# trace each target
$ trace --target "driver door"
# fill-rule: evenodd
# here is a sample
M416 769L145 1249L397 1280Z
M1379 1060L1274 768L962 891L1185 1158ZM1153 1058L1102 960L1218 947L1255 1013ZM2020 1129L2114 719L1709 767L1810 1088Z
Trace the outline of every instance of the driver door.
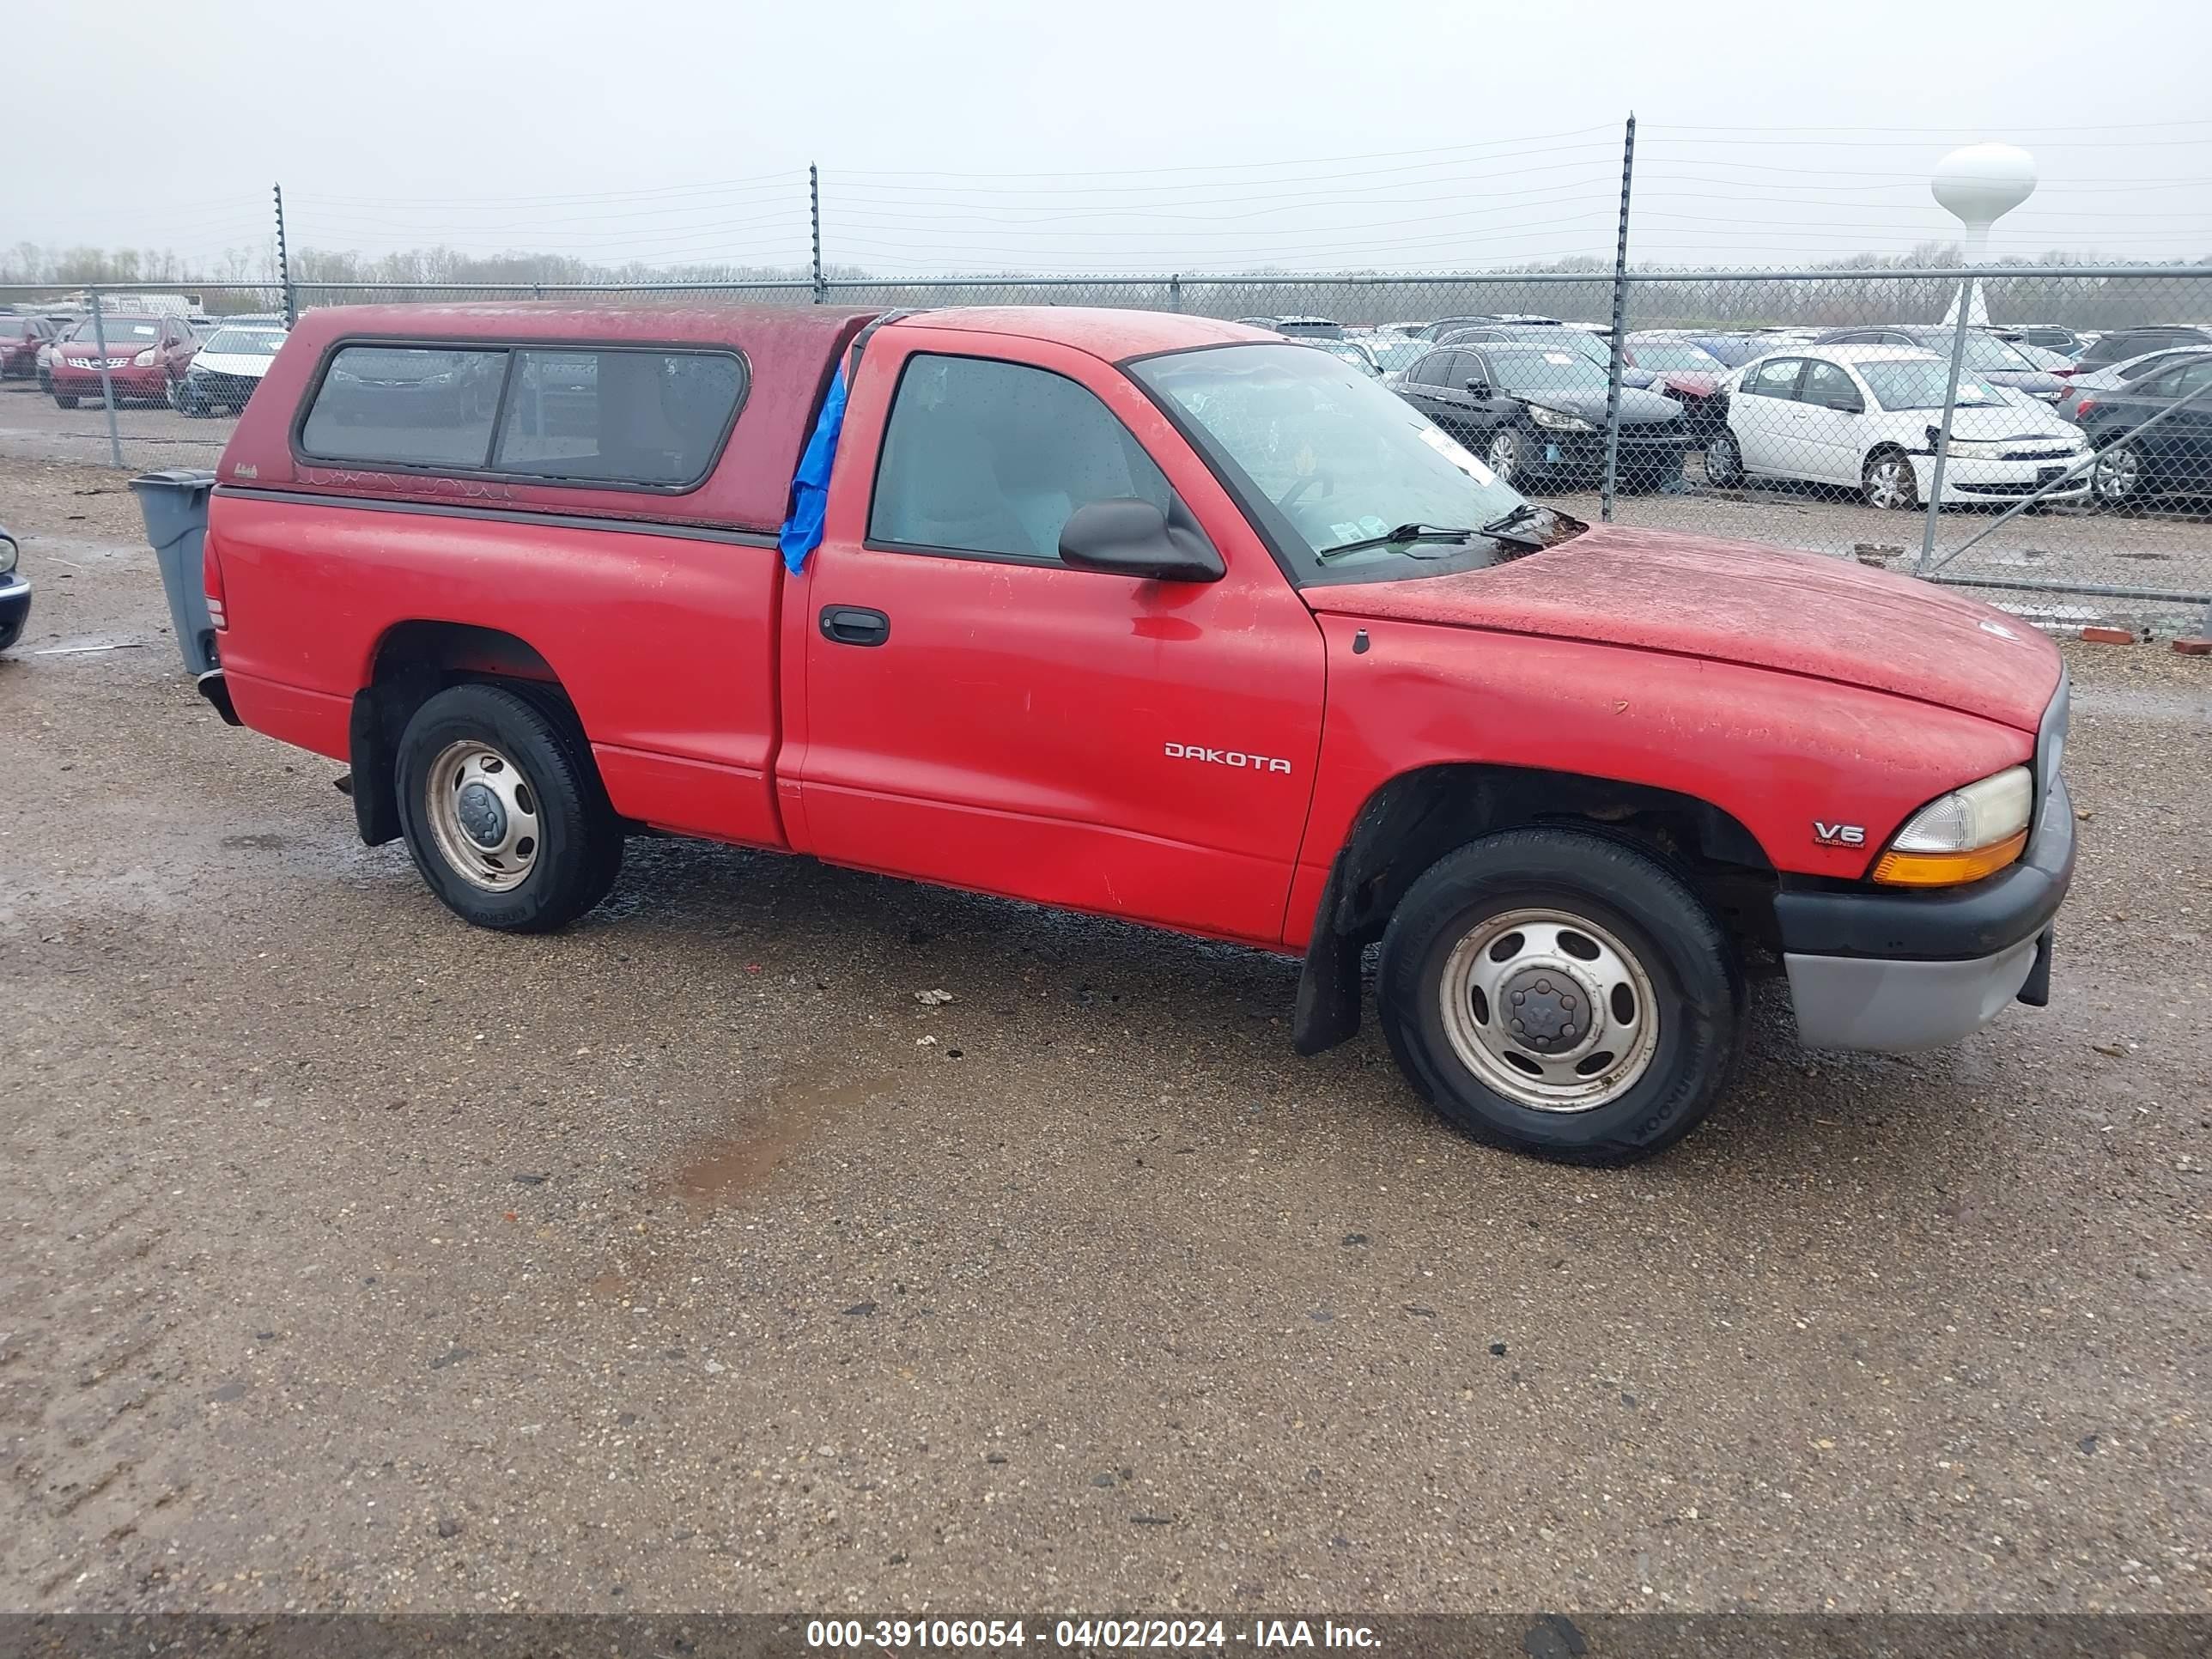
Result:
M1801 476L1820 482L1855 487L1860 481L1860 464L1869 445L1862 434L1866 425L1865 402L1850 373L1838 363L1808 359L1794 413L1802 465L1808 469Z
M1796 394L1805 361L1795 356L1764 361L1744 376L1731 403L1730 425L1748 472L1799 478L1808 475L1798 470L1804 459L1796 441L1798 428Z
M1161 412L1112 366L1066 346L907 323L873 339L852 394L820 544L784 601L787 750L780 763L793 842L832 861L1249 941L1279 940L1318 754L1325 661L1318 624L1240 513ZM1060 526L1088 501L1137 496L1163 506L1177 498L1221 554L1227 574L1214 582L1166 582L1070 568L1057 555Z

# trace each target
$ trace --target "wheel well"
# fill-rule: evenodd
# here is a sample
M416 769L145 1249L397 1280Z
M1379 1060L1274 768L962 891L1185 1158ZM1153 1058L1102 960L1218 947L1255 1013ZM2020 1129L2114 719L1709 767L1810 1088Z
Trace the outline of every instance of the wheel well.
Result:
M350 718L351 793L362 839L376 846L400 835L395 763L400 735L420 705L445 687L468 681L519 682L562 690L560 680L544 656L520 637L500 629L441 621L410 620L386 630L372 657L367 684L355 695Z
M1656 856L1683 876L1737 947L1777 948L1772 902L1777 873L1755 838L1733 815L1698 798L1646 785L1559 771L1471 763L1450 763L1415 769L1386 781L1364 805L1332 868L1308 949L1294 1035L1300 1053L1315 1053L1352 1035L1359 1018L1358 953L1381 936L1399 903L1417 878L1446 854L1479 837L1510 829L1540 826L1579 828L1627 842Z

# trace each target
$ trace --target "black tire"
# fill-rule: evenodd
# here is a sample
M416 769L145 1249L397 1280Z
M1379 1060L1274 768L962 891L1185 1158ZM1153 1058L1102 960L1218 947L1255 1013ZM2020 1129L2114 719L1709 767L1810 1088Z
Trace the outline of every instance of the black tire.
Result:
M450 687L426 700L409 721L398 745L396 769L401 825L412 859L430 889L449 909L475 925L507 933L555 932L595 907L612 890L623 856L622 825L609 804L584 738L566 701L553 690L471 683ZM511 889L491 890L471 879L441 849L428 817L428 797L433 767L449 746L464 741L486 744L513 762L530 790L541 835L526 875Z
M1528 440L1519 429L1510 425L1503 425L1494 430L1482 449L1484 461L1504 483L1515 484L1526 477L1531 464L1531 448Z
M1708 439L1704 454L1704 471L1708 483L1714 487L1728 489L1741 486L1746 477L1740 447L1731 431L1724 424Z
M2092 498L2100 507L2116 509L2132 505L2143 492L2144 464L2140 448L2124 438L2115 438L2102 444L2090 472Z
M79 399L76 394L57 392L52 395L58 408L64 410L73 410L78 406Z
M1918 495L1917 475L1905 452L1891 445L1873 450L1863 464L1862 473L1862 495L1867 504L1879 510L1910 512L1917 510L1922 504Z
M1378 991L1382 1024L1395 1060L1413 1085L1453 1127L1481 1139L1550 1158L1578 1163L1619 1163L1651 1155L1675 1143L1703 1120L1723 1092L1735 1051L1743 987L1739 966L1713 917L1679 875L1641 850L1595 833L1547 828L1506 831L1476 841L1444 857L1419 878L1395 911L1382 942ZM1583 1109L1547 1109L1500 1093L1461 1056L1444 1023L1443 978L1456 946L1509 911L1549 908L1609 933L1647 975L1652 1008L1634 1007L1631 1018L1657 1019L1648 1059L1620 1094Z

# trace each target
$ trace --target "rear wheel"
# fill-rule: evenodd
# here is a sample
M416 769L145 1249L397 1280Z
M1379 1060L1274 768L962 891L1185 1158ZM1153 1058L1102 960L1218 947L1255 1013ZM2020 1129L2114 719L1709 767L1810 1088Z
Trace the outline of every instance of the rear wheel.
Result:
M618 874L623 850L621 825L608 802L581 733L557 695L471 683L449 688L426 701L408 723L398 751L398 790L403 831L415 863L433 891L451 910L476 925L503 931L532 933L557 930L604 899Z
M1588 832L1538 828L1479 839L1439 861L1416 882L1393 916L1383 939L1379 992L1385 1030L1398 1063L1415 1088L1456 1128L1517 1150L1576 1162L1618 1162L1657 1152L1689 1133L1719 1098L1734 1053L1741 983L1727 944L1710 914L1676 874L1639 850Z
M1863 469L1863 494L1869 505L1882 510L1908 511L1918 507L1917 480L1911 459L1899 449L1887 448L1876 451L1869 457Z
M2099 504L2112 508L2131 502L2142 487L2144 469L2141 453L2136 446L2124 441L2109 443L2100 452L2092 469L2092 489Z

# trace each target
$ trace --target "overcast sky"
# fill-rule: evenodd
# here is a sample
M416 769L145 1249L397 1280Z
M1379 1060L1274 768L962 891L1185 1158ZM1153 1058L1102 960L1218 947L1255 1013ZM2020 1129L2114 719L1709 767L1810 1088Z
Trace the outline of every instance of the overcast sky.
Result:
M1679 264L1784 265L1908 247L1956 229L1927 195L1928 167L1953 145L1990 137L2030 149L2044 182L1994 236L1994 258L2063 249L2123 259L2212 256L2212 9L2199 0L2148 0L2116 15L2073 0L1562 5L1399 0L1211 6L1189 0L840 0L836 5L393 0L335 7L231 0L203 6L29 0L30 29L11 29L9 163L0 168L0 242L169 247L206 271L222 249L266 240L270 184L283 181L295 246L562 251L593 258L804 264L806 163L823 167L826 258L889 273L969 270L1460 269L1612 250L1623 115L1639 116L1633 258Z

